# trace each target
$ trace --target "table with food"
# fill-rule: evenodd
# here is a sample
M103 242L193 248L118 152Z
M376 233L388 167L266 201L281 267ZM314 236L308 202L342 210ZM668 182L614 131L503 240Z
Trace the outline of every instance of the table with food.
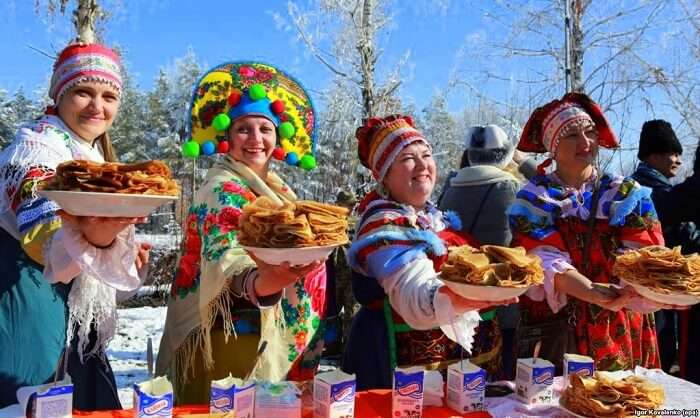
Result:
M273 382L229 377L211 382L209 405L174 407L172 386L164 375L134 385L134 409L125 411L75 412L79 416L132 416L136 417L201 416L209 414L240 418L267 417L283 418L466 417L546 416L563 417L684 416L682 411L700 407L700 387L659 370L636 369L616 372L596 371L593 358L571 353L563 355L564 376L555 376L555 365L535 354L517 360L515 381L490 382L484 370L467 360L451 364L444 374L415 367L394 369L393 390L356 391L355 376L336 370L317 374L311 382ZM270 264L304 265L327 257L334 248L347 242L348 210L337 206L306 200L278 204L262 196L243 209L239 241L250 254ZM439 278L454 292L465 298L492 301L518 296L543 283L541 260L521 247L511 248L487 245L476 248L465 245L451 248ZM59 166L57 181L46 193L67 211L82 213L80 208L73 208L71 199L78 199L91 216L108 216L99 202L102 194L176 197L178 189L165 165L154 162L132 165L107 164L101 165L76 161ZM649 247L628 251L618 256L614 269L621 286L631 286L642 296L663 304L688 305L700 302L700 255L681 255L679 248ZM40 418L70 416L70 382L60 381L18 395L21 411ZM90 197L67 197L69 193L87 193ZM146 214L161 203L151 202ZM117 216L128 216L122 209Z

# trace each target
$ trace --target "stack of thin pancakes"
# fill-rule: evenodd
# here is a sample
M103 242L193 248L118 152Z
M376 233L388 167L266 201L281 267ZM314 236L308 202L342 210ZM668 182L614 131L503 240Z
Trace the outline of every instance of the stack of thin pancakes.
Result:
M240 243L247 246L267 248L294 248L316 246L325 246L345 243L348 239L347 234L348 223L347 218L349 210L345 208L313 201L303 200L292 203L288 202L280 206L267 197L261 197L244 207L240 225L241 229L238 239Z
M635 411L648 411L657 410L665 402L665 397L663 387L640 377L632 376L619 380L614 380L597 371L593 377L582 377L575 374L570 375L571 385L563 392L562 399L564 406L574 413L588 417L603 417L607 418L630 417L638 416Z
M661 246L651 246L635 250L628 251L621 255L617 256L613 271L616 276L628 282L639 284L656 292L664 294L680 293L700 297L700 257L697 253L685 256L681 253L680 245L672 249Z
M160 161L150 161L132 164L126 164L110 162L106 163L99 163L83 160L73 160L60 164L57 168L53 181L48 188L52 190L78 191L151 195L163 195L178 196L179 188L176 182L171 177L171 172L167 165Z
M544 276L539 257L527 254L523 247L510 248L501 246L487 245L482 246L478 249L466 245L462 246L449 248L448 261L442 266L441 279L476 285L507 287L528 287L534 284L539 284L543 282Z

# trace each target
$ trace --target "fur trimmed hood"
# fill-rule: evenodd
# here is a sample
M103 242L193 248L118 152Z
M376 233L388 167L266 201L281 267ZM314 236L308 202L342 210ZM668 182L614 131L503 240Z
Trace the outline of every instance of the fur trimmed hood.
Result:
M502 168L506 166L511 160L515 149L514 145L510 140L504 130L496 125L488 125L484 126L474 126L469 128L466 133L465 146L467 153L470 166L487 165Z

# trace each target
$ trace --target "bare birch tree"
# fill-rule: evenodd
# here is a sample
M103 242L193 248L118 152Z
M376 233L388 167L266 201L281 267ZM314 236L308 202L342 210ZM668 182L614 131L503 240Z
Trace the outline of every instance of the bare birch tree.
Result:
M76 0L76 6L72 13L73 16L72 21L74 25L76 33L75 42L92 43L99 41L97 23L105 19L107 16L105 12L99 5L97 0ZM53 16L59 13L64 15L71 0L35 0L35 7L38 14L44 5L48 15Z
M504 91L522 107L531 109L565 93L566 57L564 39L566 8L568 3L571 21L569 60L573 90L584 91L602 105L607 115L612 119L623 142L623 150L632 151L636 146L638 126L629 126L630 121L636 122L639 118L654 117L670 105L678 110L683 125L693 131L692 111L687 106L688 83L698 75L697 60L689 60L688 53L676 48L689 25L680 10L682 3L664 0L621 1L609 3L586 0L554 0L533 2L500 2L483 6L475 3L473 7L482 9L489 31L471 34L469 44L464 47L461 58L470 65L457 64L452 85L466 87L470 91L502 104L498 91ZM480 72L469 71L476 65Z
M405 53L399 61L389 68L380 65L382 55L379 34L389 31L392 18L388 11L391 0L311 0L300 6L299 2L288 2L286 17L279 14L274 16L280 28L292 33L318 63L326 68L333 76L332 87L320 95L325 111L319 127L319 149L322 154L331 149L338 153L325 163L333 166L321 166L312 177L317 180L304 184L307 188L316 183L319 193L309 190L310 195L328 196L343 188L360 193L366 191L370 181L367 171L362 168L356 156L355 130L364 118L398 112L402 105L396 94L401 85L402 71L410 56L409 52ZM338 182L328 182L328 178L338 178ZM329 177L329 170L337 172ZM299 174L289 173L293 178Z

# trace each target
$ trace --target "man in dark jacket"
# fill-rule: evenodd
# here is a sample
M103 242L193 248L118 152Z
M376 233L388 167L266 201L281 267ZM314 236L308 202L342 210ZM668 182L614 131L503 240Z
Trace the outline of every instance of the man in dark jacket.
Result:
M685 200L682 196L680 188L672 185L670 179L675 177L681 164L681 157L683 149L670 123L663 120L651 120L644 123L640 136L638 155L640 162L636 171L633 176L639 183L652 189L652 198L662 226L667 247L674 247L681 244L684 253L692 252L700 243L700 235L694 223L682 221L681 209ZM677 353L677 332L676 328L677 318L677 311L669 310L657 311L655 316L662 367L664 371L668 372L676 359Z
M683 197L683 204L672 215L671 223L677 226L664 233L670 243L683 242L683 254L700 253L700 202L700 142L696 149L693 170L693 174L682 183L674 187L674 192ZM700 320L700 305L691 306L690 312L681 314L681 339L680 343L681 351L681 371L686 373L681 377L700 385L700 361L696 358L687 358L688 347L700 348L700 333L696 331Z

